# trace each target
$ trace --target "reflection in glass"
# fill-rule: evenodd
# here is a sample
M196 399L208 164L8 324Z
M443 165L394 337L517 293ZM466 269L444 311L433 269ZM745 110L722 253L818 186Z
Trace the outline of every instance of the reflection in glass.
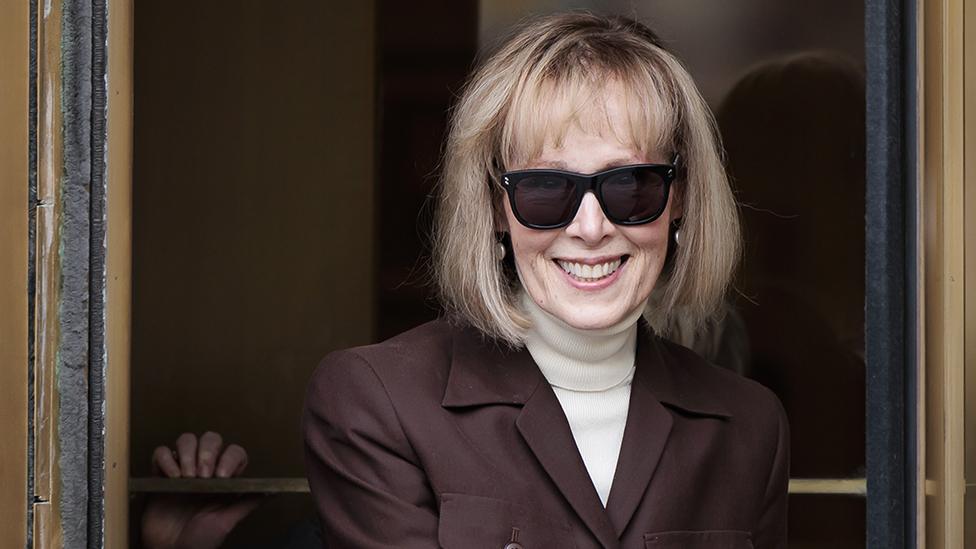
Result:
M748 355L744 373L777 391L787 410L792 427L792 477L831 477L864 476L864 341L863 318L864 288L864 79L853 63L839 55L813 52L767 63L749 72L731 91L717 114L728 153L728 165L741 202L746 246L735 305L748 337Z

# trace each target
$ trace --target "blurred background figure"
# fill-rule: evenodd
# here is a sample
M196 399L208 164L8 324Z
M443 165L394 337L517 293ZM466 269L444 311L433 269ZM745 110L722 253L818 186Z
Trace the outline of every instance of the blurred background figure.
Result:
M792 436L792 477L805 478L863 477L865 427L864 418L864 227L865 167L864 85L862 72L852 61L838 54L813 51L758 65L737 83L722 104L717 115L727 151L729 169L740 200L744 230L744 255L735 305L749 338L749 358L744 372L779 393L790 419ZM850 518L831 527L855 529ZM818 520L796 513L791 521Z

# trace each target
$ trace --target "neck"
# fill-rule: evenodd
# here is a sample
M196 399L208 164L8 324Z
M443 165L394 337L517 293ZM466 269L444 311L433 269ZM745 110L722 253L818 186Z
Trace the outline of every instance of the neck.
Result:
M609 327L595 330L583 330L572 327L541 309L524 291L522 297L523 308L532 322L525 339L527 349L551 385L565 389L577 391L604 391L627 381L632 376L636 346L637 322L644 308L638 308L617 323Z

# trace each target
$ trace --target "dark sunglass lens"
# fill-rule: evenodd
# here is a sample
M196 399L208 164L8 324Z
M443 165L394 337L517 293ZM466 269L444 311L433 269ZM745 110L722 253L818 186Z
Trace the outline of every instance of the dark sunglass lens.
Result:
M562 224L572 216L572 209L575 199L576 187L575 183L564 177L555 174L549 175L542 174L529 176L519 180L515 187L513 207L528 224L540 226L549 226Z
M659 173L647 168L637 168L612 175L603 182L601 189L602 198L606 209L613 221L635 223L645 221L660 215L664 208L667 196L667 185L664 179Z

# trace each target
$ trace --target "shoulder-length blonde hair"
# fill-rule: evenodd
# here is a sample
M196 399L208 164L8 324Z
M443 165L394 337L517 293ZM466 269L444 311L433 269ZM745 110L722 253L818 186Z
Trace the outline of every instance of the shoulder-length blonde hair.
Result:
M681 244L674 249L643 315L657 333L689 343L696 329L718 311L739 255L740 237L736 205L724 170L714 118L686 70L647 27L631 19L574 12L541 17L527 21L473 72L452 114L443 167L433 238L433 271L442 304L449 314L465 320L488 336L519 347L529 322L519 305L517 275L497 254L504 196L498 178L507 168L533 160L548 140L559 140L571 122L585 123L594 98L602 97L609 84L618 86L623 93L630 128L610 128L640 151L677 152L683 160L673 196L682 202ZM564 107L554 116L553 105Z

